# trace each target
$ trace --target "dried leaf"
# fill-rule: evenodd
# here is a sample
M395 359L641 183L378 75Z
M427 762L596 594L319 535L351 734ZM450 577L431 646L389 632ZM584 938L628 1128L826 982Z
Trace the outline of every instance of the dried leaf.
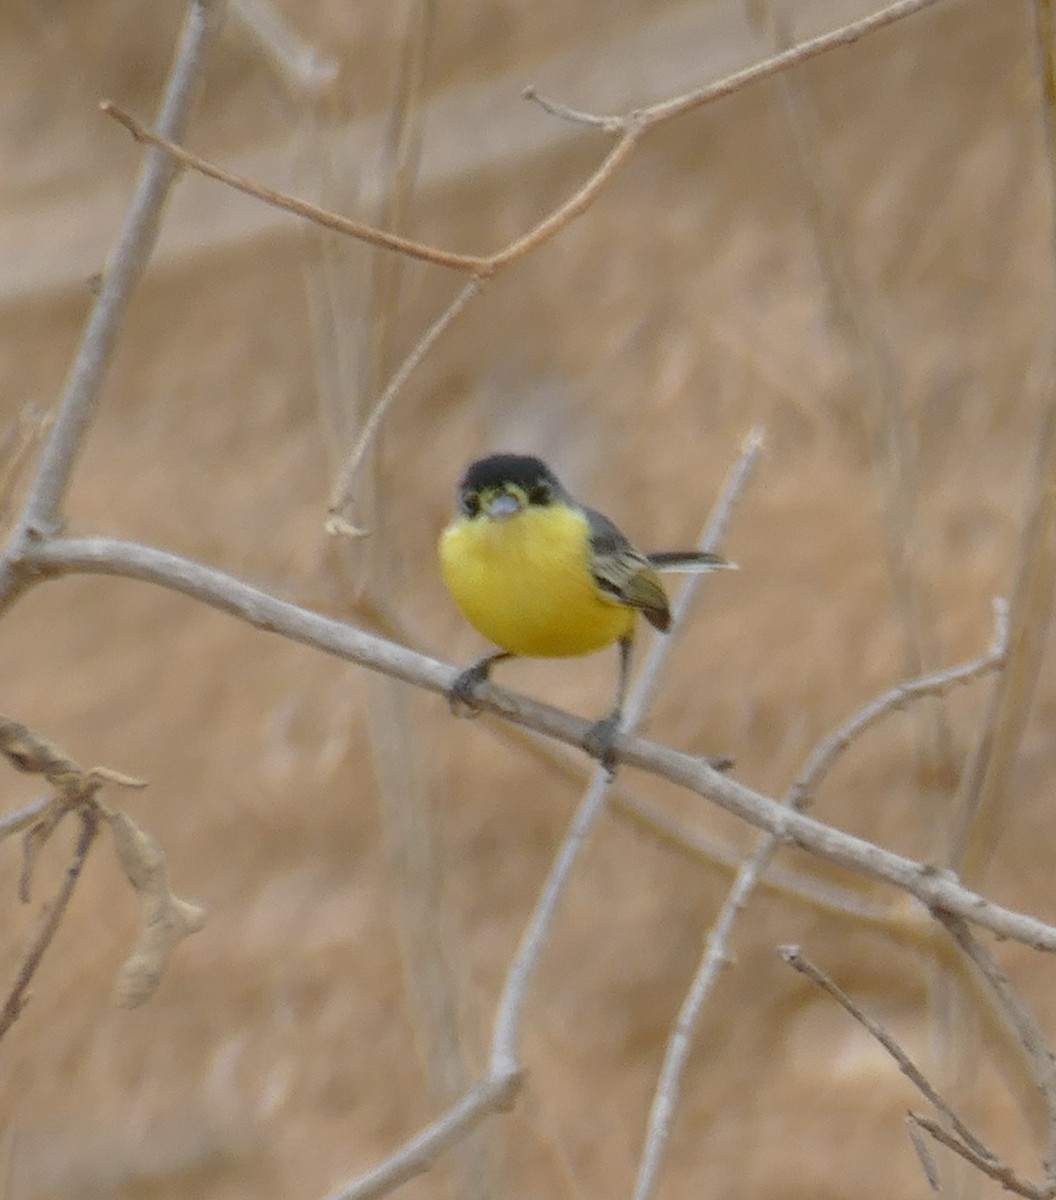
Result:
M22 724L9 718L0 716L0 751L16 769L26 773L42 774L63 791L67 790L60 781L65 782L68 777L79 778L84 776L80 767L59 748Z
M122 812L100 805L100 809L108 822L120 862L139 899L142 913L143 927L139 940L120 970L115 986L115 998L121 1006L135 1007L149 999L158 986L175 946L185 937L203 927L205 910L182 899L172 892L167 877L165 856L155 839Z

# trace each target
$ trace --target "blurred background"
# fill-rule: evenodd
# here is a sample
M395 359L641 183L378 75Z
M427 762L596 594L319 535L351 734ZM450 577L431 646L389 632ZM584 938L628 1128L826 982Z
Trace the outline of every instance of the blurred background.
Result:
M70 530L130 536L212 563L262 587L462 665L485 648L442 591L433 551L465 462L495 448L540 453L571 488L652 549L693 543L749 430L763 427L767 445L723 547L742 570L708 579L677 642L646 729L666 745L733 757L738 779L780 796L818 739L878 692L923 669L974 658L991 640L991 597L1011 595L1050 393L1053 268L1049 185L1031 4L955 0L654 131L585 217L498 279L460 316L399 395L358 486L353 515L372 532L355 545L329 540L322 528L337 469L387 377L462 283L450 272L377 254L190 174L179 181L153 264L135 298L69 500ZM101 844L35 983L29 1009L0 1045L0 1170L4 1198L315 1198L393 1150L483 1070L502 977L588 774L588 761L519 739L487 719L455 722L442 701L254 630L184 598L127 580L75 577L32 591L0 624L0 708L72 753L150 779L147 792L116 797L164 846L174 888L208 906L207 927L181 946L154 1001L132 1013L113 1006L112 980L137 931L137 909L109 847ZM520 97L526 84L586 110L621 111L676 94L870 10L861 0L802 0L784 10L733 0L347 4L241 0L210 62L188 143L222 165L352 215L470 254L496 251L577 188L609 148L604 135L554 119ZM774 947L796 940L913 1052L996 1149L1036 1178L1039 1110L1022 1057L976 988L895 894L788 852L781 889L761 890L735 928L732 963L703 1013L658 1195L791 1200L926 1194L902 1118L917 1096L866 1034L780 962ZM581 859L528 1000L523 1048L528 1083L517 1106L400 1193L410 1198L629 1195L665 1042L737 859L755 836L705 802L624 770L621 806L604 816ZM12 0L0 7L0 413L7 438L31 437L56 402L141 155L128 134L97 111L105 96L151 122L184 11L177 0ZM816 801L817 816L907 855L953 864L996 899L1052 920L1051 820L1056 678L1042 662L1033 713L987 812L968 822L963 799L993 681L891 719L853 747ZM590 717L607 711L616 667L614 655L503 666L498 681ZM1 979L12 976L36 909L17 901L18 845L0 847ZM1056 1030L1052 962L1013 945L1000 955L1048 1031ZM71 832L48 850L34 900L44 899L68 860ZM938 1156L949 1195L999 1194ZM5 806L34 796L33 782L4 769ZM656 811L705 845L659 836Z

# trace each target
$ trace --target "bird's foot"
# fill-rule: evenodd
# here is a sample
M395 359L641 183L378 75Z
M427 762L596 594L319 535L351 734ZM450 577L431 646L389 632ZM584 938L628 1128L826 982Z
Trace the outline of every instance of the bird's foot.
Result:
M468 718L477 716L481 710L480 704L475 694L478 687L487 679L491 663L491 659L485 659L475 663L461 672L456 678L447 693L450 708L453 715Z
M615 774L618 765L613 741L619 729L622 714L617 710L590 727L584 737L583 746L587 753L598 760L611 777Z

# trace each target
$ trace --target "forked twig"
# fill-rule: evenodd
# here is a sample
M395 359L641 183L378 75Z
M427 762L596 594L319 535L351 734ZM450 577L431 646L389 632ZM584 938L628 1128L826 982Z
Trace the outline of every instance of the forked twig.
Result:
M779 954L786 963L828 994L889 1053L900 1070L931 1104L945 1117L953 1132L926 1116L912 1111L907 1115L910 1121L1008 1189L1032 1200L1050 1200L1056 1190L1051 1185L1041 1188L1023 1180L973 1133L932 1085L892 1035L862 1009L824 972L804 956L798 946L779 947ZM933 1190L939 1190L933 1164L910 1127L910 1135Z
M1038 1187L1020 1178L1007 1164L977 1153L968 1145L960 1141L938 1122L921 1113L910 1111L907 1119L914 1125L925 1131L938 1142L952 1151L992 1179L1001 1184L1004 1189L1025 1197L1029 1200L1052 1200L1054 1193L1052 1189ZM925 1164L925 1170L934 1190L939 1190L934 1183L934 1165L929 1169Z
M708 995L728 957L728 943L735 922L782 842L776 833L766 833L741 866L705 942L702 958L671 1030L650 1112L634 1195L635 1200L649 1200L655 1190L677 1104L695 1030ZM1002 665L1008 652L1007 607L1002 600L994 600L994 636L988 652L972 662L896 686L866 706L818 744L782 801L790 811L802 811L841 753L882 718L923 697L940 696Z
M972 931L964 919L937 908L933 914L946 928L954 940L983 977L999 1007L1023 1048L1033 1071L1036 1085L1043 1101L1046 1117L1046 1147L1043 1156L1046 1194L1056 1194L1056 1065L1051 1051L1038 1025L1021 996L1001 969L989 950Z
M466 255L444 250L335 214L299 198L224 170L178 145L176 139L151 130L111 101L102 102L101 109L124 126L136 140L162 150L177 162L270 205L281 208L334 231L416 259L469 274L479 285L544 244L586 211L631 156L643 136L653 128L835 48L848 45L928 7L938 0L900 0L884 9L815 38L719 80L672 98L616 116L596 116L541 97L530 87L524 94L554 116L596 128L617 138L615 145L578 189L528 231L491 255ZM354 477L391 402L421 357L416 347L394 377L383 403L379 401L372 411L377 418L363 431L342 473L342 487L331 502L327 527L330 532L359 534L355 522L346 522L340 515L351 493Z
M778 952L783 961L827 993L887 1051L900 1070L931 1104L947 1119L959 1138L980 1156L994 1163L997 1158L969 1129L890 1033L851 999L830 977L807 958L797 945L780 946Z

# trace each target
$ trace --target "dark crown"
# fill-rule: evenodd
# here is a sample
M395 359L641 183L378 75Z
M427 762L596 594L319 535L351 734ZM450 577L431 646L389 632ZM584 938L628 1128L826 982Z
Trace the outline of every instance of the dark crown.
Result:
M508 454L497 454L477 460L469 465L460 483L460 492L480 493L507 484L513 484L527 492L541 482L545 482L556 490L560 490L560 484L545 463L537 457Z

